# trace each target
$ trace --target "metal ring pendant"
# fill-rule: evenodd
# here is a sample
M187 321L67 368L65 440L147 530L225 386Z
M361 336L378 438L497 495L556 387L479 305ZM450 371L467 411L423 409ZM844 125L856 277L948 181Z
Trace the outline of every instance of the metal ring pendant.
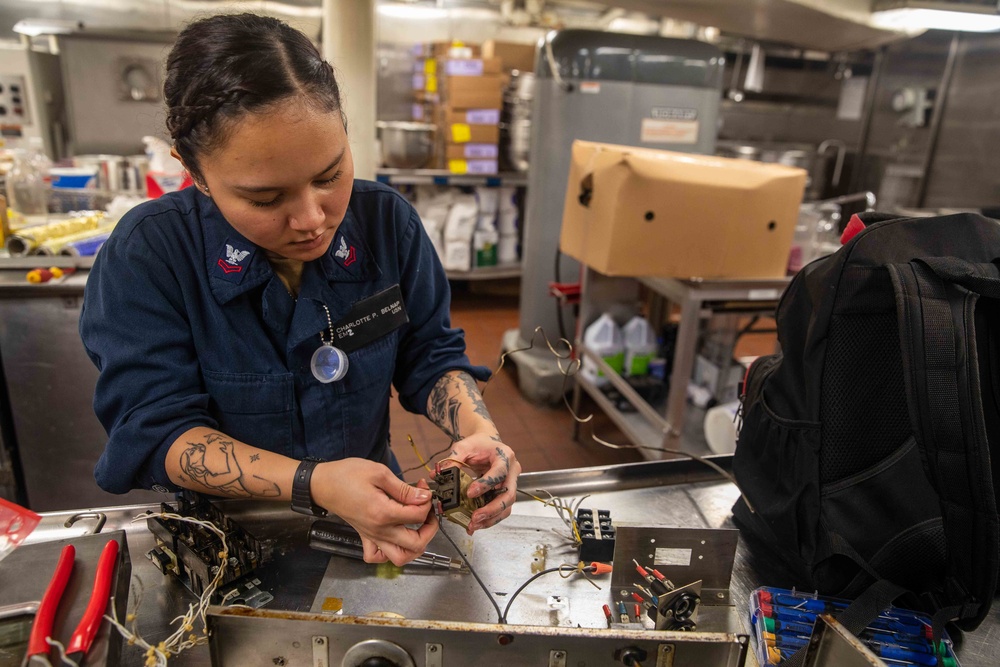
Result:
M316 350L312 356L310 364L311 371L315 378L322 383L329 383L341 380L348 373L349 363L347 354L342 350L326 342Z

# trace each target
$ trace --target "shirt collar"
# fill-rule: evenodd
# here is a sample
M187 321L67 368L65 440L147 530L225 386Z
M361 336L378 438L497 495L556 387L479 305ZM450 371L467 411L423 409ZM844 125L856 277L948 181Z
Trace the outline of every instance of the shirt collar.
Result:
M274 274L263 250L240 234L224 217L209 197L198 192L196 199L201 221L205 252L205 264L211 291L220 304L224 304L268 281ZM327 252L317 260L324 276L329 283L366 282L380 277L381 271L364 239L363 230L353 211L349 208Z

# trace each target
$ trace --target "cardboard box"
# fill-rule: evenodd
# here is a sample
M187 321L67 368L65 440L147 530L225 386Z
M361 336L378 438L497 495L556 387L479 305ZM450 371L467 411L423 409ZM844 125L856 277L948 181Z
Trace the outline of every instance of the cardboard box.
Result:
M495 142L493 143L482 143L446 144L445 149L445 158L448 160L460 160L491 159L496 160L499 156L499 145Z
M580 141L574 141L560 241L561 251L608 276L653 276L687 278L777 278L786 275L789 252L807 177L806 170L774 164Z
M500 119L500 109L452 109L448 107L439 107L437 113L439 113L441 119L440 124L445 125L450 125L459 123L471 125L499 125Z
M434 42L428 45L427 49L422 54L435 58L478 58L481 54L481 50L480 45L472 43L467 43L459 41L447 41L443 42Z
M522 72L534 72L536 52L536 45L493 40L489 40L482 45L482 53L484 57L496 57L501 59L504 71L518 70Z
M480 76L492 74L500 74L502 70L501 59L496 57L456 59L441 58L436 61L436 73L440 76ZM430 66L425 63L425 67Z
M439 81L441 98L445 105L453 109L502 109L502 85L499 75L485 75L480 77L462 76L445 77Z
M495 144L499 143L500 132L499 125L483 125L459 123L449 124L438 123L441 135L446 142L456 144L470 143L483 144Z
M487 175L498 173L498 160L494 159L455 159L451 160L447 160L447 168L450 173L457 174L464 174Z

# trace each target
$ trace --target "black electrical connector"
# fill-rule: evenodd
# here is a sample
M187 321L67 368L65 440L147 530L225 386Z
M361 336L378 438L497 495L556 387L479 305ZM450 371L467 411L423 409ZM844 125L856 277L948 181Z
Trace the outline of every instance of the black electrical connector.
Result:
M615 530L608 510L599 510L579 509L576 516L577 528L580 535L581 542L579 559L585 562L609 562L613 561L615 542Z

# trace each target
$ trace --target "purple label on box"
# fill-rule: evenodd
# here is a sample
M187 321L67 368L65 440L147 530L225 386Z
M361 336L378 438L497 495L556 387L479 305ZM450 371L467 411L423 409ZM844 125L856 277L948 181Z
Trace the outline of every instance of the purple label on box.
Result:
M472 174L495 174L498 170L498 164L497 160L469 160L467 163L467 173Z
M414 74L412 81L412 88L415 90L423 90L425 85L425 78L423 74Z
M412 120L424 120L425 117L424 112L424 105L416 103L412 105Z
M475 59L477 60L447 60L445 66L445 73L454 76L479 76L483 74L483 60Z
M498 158L498 146L495 144L479 144L471 143L464 146L464 154L465 158L480 159L494 159Z
M500 121L500 110L490 109L475 109L466 111L466 120L468 124L498 125Z

